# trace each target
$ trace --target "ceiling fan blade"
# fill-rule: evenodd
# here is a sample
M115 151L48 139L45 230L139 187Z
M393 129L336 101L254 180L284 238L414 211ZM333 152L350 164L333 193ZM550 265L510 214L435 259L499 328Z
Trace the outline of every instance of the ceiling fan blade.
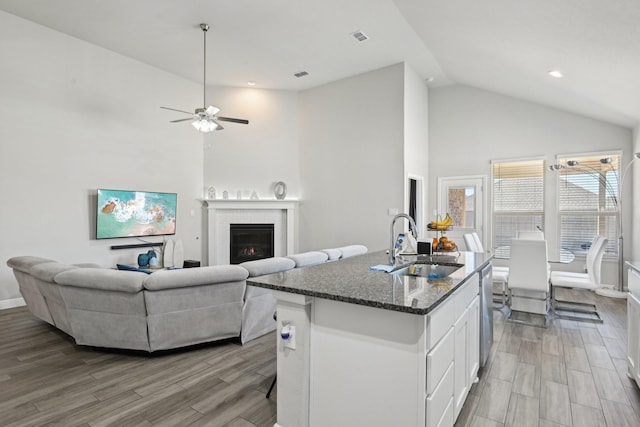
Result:
M241 119L226 117L216 116L216 119L220 121L224 121L237 123L244 124L249 124L249 121L245 119Z
M186 121L193 120L192 116L191 118L180 119L176 120L170 121L170 123L176 123Z
M207 115L212 116L219 112L220 110L220 109L214 106L210 105L204 111Z
M182 110L175 109L173 108L163 107L161 106L160 108L169 110L173 111L180 112L192 115L194 114L193 112L189 112Z

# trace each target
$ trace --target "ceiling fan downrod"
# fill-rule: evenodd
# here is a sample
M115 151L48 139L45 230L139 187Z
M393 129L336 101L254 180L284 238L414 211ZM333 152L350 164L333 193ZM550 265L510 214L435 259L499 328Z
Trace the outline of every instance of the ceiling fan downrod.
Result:
M204 23L201 23L200 26L203 32L204 41L203 46L204 69L203 74L203 80L204 84L203 89L203 104L201 105L205 106L206 104L206 57L207 59L206 50L206 38L207 32L210 28L208 24Z

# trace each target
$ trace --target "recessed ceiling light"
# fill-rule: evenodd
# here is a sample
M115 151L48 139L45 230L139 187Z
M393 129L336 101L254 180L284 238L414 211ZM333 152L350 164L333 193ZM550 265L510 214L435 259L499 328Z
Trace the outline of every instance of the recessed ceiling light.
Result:
M248 81L247 84L249 86L256 86L256 82L254 81Z
M558 70L551 70L547 73L551 76L555 78L562 78L563 76L562 72Z

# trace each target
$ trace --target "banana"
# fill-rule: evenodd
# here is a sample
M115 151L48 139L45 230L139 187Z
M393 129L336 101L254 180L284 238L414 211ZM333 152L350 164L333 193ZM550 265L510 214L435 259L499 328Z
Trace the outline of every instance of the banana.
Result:
M453 221L448 212L446 214L444 219L440 221L432 220L429 226L430 229L441 230L445 230L451 225Z

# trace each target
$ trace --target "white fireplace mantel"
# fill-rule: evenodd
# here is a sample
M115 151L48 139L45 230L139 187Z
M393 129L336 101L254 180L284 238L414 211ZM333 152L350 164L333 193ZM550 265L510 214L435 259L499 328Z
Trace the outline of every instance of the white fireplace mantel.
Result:
M206 248L208 252L204 257L207 261L207 265L228 264L228 250L229 244L227 227L229 222L256 223L265 223L274 222L274 232L275 256L281 256L293 254L296 250L296 213L298 206L298 200L254 199L202 199L203 209L207 209L207 228L206 232L207 240Z

